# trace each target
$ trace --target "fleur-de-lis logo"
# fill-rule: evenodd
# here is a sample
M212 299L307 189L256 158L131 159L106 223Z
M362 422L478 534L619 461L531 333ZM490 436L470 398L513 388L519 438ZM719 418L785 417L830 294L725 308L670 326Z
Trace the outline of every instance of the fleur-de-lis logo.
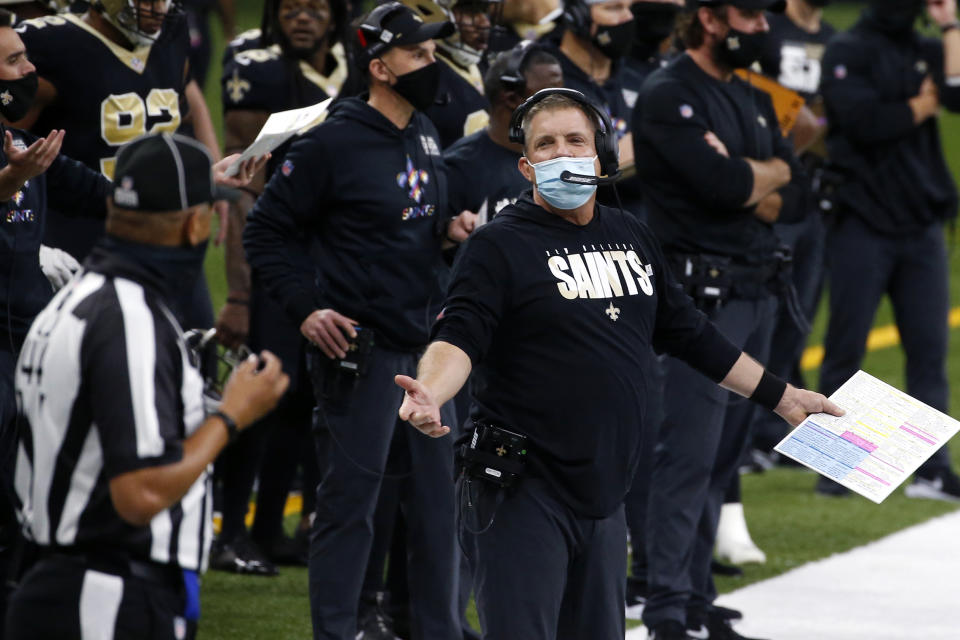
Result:
M238 69L234 69L231 79L226 82L225 86L231 100L236 103L242 100L246 92L250 90L251 86L249 82L239 77Z
M9 105L13 100L12 96L8 90L4 90L0 95L0 102L5 106Z
M429 175L427 171L416 169L409 155L406 155L406 170L397 174L397 183L399 187L407 189L409 197L419 204L423 197L423 185L429 184Z
M614 306L612 301L609 306L604 312L609 316L612 321L617 321L621 312L619 308Z

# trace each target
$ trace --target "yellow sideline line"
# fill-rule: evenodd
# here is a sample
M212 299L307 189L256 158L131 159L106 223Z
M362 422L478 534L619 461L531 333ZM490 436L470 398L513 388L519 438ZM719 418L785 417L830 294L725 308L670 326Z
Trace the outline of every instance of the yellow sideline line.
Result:
M870 332L867 342L867 350L872 351L894 346L900 343L899 333L895 325L888 325L881 327L877 327ZM816 345L807 348L802 356L801 365L802 370L811 370L819 367L822 362L824 350L822 345ZM960 327L960 307L949 310L948 323L950 328Z

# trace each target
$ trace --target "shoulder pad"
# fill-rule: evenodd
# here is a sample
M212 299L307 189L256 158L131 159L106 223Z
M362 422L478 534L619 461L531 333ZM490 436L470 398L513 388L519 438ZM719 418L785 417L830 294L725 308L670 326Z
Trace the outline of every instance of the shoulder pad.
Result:
M225 109L265 109L271 111L282 110L286 96L282 88L287 79L286 69L282 63L278 54L268 49L253 49L236 54L224 67L221 79L222 98Z

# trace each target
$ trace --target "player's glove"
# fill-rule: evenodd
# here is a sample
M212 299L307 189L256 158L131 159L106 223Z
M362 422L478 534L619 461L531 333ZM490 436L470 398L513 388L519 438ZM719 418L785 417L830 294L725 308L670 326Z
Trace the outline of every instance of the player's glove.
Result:
M75 272L80 269L80 264L68 253L60 249L41 245L39 252L39 261L42 272L49 281L55 292L63 287L72 277Z

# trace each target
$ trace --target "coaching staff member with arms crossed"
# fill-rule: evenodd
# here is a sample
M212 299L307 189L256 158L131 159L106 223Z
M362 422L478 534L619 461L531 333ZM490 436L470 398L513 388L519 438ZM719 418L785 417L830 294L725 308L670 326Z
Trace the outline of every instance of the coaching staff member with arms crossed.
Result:
M62 289L32 325L18 361L16 383L22 419L15 477L27 534L40 548L39 559L23 578L10 603L6 627L8 640L185 638L188 622L199 615L197 572L204 570L212 531L209 464L231 439L274 406L289 382L276 357L263 351L260 371L255 357L241 364L226 387L220 411L204 419L201 376L191 362L170 305L183 287L193 284L202 266L215 198L209 153L195 141L166 133L138 139L119 151L113 197L108 206L107 233L89 257L81 274Z
M811 412L840 410L820 394L794 388L764 372L762 367L728 341L672 280L658 244L648 228L630 214L595 204L595 186L563 182L561 174L610 175L616 173L616 149L608 118L579 93L568 89L546 89L532 96L515 114L514 139L524 143L519 169L535 187L477 231L461 249L445 305L415 379L400 374L395 380L407 392L399 414L423 433L437 437L450 433L439 407L457 392L475 366L483 383L475 387L475 403L480 420L527 436L528 461L517 488L493 500L495 517L484 534L462 530L475 572L475 587L482 626L487 640L622 639L624 635L625 528L622 504L633 480L641 440L650 347L673 354L726 388L755 399L796 425ZM489 488L464 500L463 509L489 500Z
M316 517L309 556L311 614L315 640L353 640L357 632L357 609L372 542L372 520L395 427L400 396L392 381L397 370L413 372L443 298L439 283L442 237L463 233L472 214L463 214L446 226L446 184L438 134L422 111L436 100L438 71L433 38L451 34L451 23L424 24L405 6L393 1L374 8L357 29L358 57L369 81L369 94L334 103L326 121L295 142L252 210L244 234L244 248L255 279L279 301L306 339L318 347L309 363L318 403L317 423L324 475L318 488ZM405 479L413 637L417 640L447 640L461 637L455 609L457 552L454 530L453 455L451 444L399 430L400 437L405 438L411 474ZM299 236L311 245L316 287L290 276L301 262L290 248ZM356 375L344 371L337 362L346 357L351 343L368 354Z
M684 17L679 26L687 51L649 77L641 89L634 118L637 167L653 229L678 280L733 344L765 362L779 299L789 302L787 272L778 256L781 244L772 223L797 221L809 212L805 174L789 143L783 139L770 97L739 79L732 71L749 66L762 56L768 30L764 9L783 11L783 0L699 0L697 11ZM714 385L680 359L666 359L662 425L655 444L647 532L649 597L642 618L653 631L679 623L699 632L705 625L712 640L741 638L711 606L716 594L710 568L720 509L744 447L754 407Z

